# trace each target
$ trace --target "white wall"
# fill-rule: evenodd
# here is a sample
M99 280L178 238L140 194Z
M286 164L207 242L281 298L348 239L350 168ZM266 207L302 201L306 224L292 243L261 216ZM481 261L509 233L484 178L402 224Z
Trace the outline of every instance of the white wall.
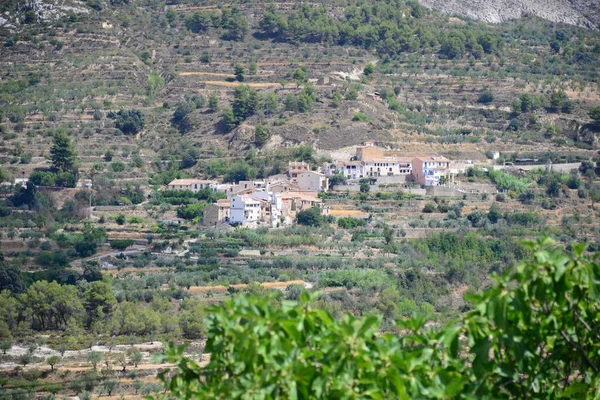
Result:
M260 220L261 216L261 210L260 203L256 201L253 201L242 196L234 196L231 198L230 215L230 223L238 223L255 222Z

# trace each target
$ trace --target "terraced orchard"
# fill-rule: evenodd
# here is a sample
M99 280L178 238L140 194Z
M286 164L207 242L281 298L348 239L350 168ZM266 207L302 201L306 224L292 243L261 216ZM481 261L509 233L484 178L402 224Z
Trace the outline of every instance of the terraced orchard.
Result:
M597 80L598 37L595 32L528 19L501 25L488 25L449 18L415 5L379 3L378 8L330 3L313 9L291 3L248 3L230 6L135 2L130 4L106 5L56 21L22 24L15 31L4 30L5 45L1 50L3 70L3 106L4 162L18 162L24 153L29 166L42 164L47 153L47 139L55 129L67 129L75 138L84 164L99 162L108 150L128 161L137 149L146 164L155 158L181 154L191 143L201 156L234 153L256 146L253 130L257 124L267 125L270 137L263 151L305 142L327 151L371 139L405 149L456 151L474 150L539 151L568 146L575 151L597 144L586 111L599 100ZM139 109L146 115L145 127L134 136L122 135L107 115L120 109ZM257 97L227 128L220 111L233 101L234 88L246 84ZM386 21L399 24L389 40L373 34ZM178 105L186 104L184 125L171 122ZM552 91L562 90L569 99L550 104ZM525 105L515 103L524 92L530 95ZM450 42L447 37L462 39L465 43ZM361 14L376 17L370 22ZM408 34L418 39L405 41ZM366 118L353 118L359 112Z
M550 22L528 15L498 25L447 16L411 0L329 1L320 3L129 0L0 1L0 374L0 399L61 396L138 398L164 392L157 376L181 356L176 350L157 361L165 342L187 343L185 354L205 366L211 356L204 352L212 318L242 304L246 294L268 299L255 310L278 310L302 298L314 309L328 311L336 321L375 314L381 321L370 338L386 332L400 339L408 331L395 322L417 315L427 320L428 335L473 311L473 295L491 287L494 275L512 271L515 263L533 259L533 250L522 241L548 235L562 248L589 256L599 250L600 154L600 35L597 30ZM362 166L358 147L365 144L411 162L415 157L445 156L451 167L439 187L420 187L412 175L348 178L340 173L346 165ZM271 190L280 188L290 214L276 219L277 201L261 199L261 218L273 217L267 225L208 223L208 206L230 211L232 196ZM293 166L318 177L320 193L301 191ZM206 186L194 192L166 186L175 179L201 179ZM576 372L568 370L565 387L569 385Z

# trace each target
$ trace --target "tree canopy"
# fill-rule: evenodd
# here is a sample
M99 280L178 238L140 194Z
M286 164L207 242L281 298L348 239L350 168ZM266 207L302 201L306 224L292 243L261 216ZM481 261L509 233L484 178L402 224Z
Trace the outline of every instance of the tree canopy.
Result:
M4 290L8 290L14 293L19 293L25 291L25 285L22 278L20 268L13 264L8 263L4 258L3 254L0 252L0 292Z
M346 8L343 16L339 18L329 15L325 7L303 4L286 16L272 5L268 7L258 25L263 36L293 43L320 43L356 46L375 50L382 55L395 55L405 52L414 52L420 49L425 50L440 46L440 54L447 58L460 58L468 54L479 59L485 54L496 53L502 48L503 39L495 32L481 32L470 29L453 29L448 31L432 26L422 18L425 14L424 9L415 2L407 2L395 0L384 3L353 5Z
M56 170L62 172L70 172L75 170L77 161L77 154L68 135L64 132L58 132L54 135L53 144L50 151L50 155L52 163L52 167Z
M114 115L116 128L120 130L126 134L136 134L144 128L145 124L145 115L139 110L131 109L129 110L121 110Z
M320 226L324 223L324 219L321 213L321 209L318 207L312 207L308 209L301 211L297 213L297 220L298 224L312 226Z
M178 104L174 112L172 117L171 122L181 133L185 133L191 130L192 126L190 119L190 114L193 112L194 108L193 104L189 102L183 102Z

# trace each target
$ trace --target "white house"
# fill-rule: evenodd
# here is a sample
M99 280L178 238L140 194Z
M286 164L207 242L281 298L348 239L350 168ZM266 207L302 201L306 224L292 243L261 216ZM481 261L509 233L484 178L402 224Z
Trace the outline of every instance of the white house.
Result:
M412 171L412 161L402 160L395 157L389 157L391 158L375 159L363 160L362 164L364 175L365 176L373 177L382 176L410 175Z
M340 172L348 179L358 179L364 177L364 168L361 161L350 161L344 163L340 166L336 168L336 172Z
M318 192L327 191L328 187L328 178L324 174L312 171L306 171L298 174L296 183L301 191L311 191Z
M261 209L261 200L251 198L247 195L236 195L231 198L230 203L230 223L234 224L237 223L256 223L260 221L262 212Z
M436 186L443 182L444 179L448 181L451 177L450 171L451 169L451 164L450 160L442 156L433 156L429 157L415 157L412 161L412 176L417 183L426 186Z
M262 213L261 218L262 222L269 224L273 227L275 227L279 221L282 214L282 210L283 206L281 193L275 193L263 191L257 191L247 195L250 198L261 201L261 211Z
M394 176L399 175L407 175L411 174L412 168L412 164L411 160L402 158L404 157L396 151L388 150L377 146L372 142L366 142L365 145L356 149L356 160L360 161L363 169L362 177Z
M187 190L192 191L195 193L201 190L209 188L214 191L217 191L219 185L218 181L210 180L188 179L175 179L168 184L167 189L170 190Z
M229 220L231 224L240 223L244 224L249 223L263 223L275 227L280 220L282 213L283 206L282 195L279 193L272 193L264 191L254 191L254 192L241 195L232 196L230 200L230 205Z

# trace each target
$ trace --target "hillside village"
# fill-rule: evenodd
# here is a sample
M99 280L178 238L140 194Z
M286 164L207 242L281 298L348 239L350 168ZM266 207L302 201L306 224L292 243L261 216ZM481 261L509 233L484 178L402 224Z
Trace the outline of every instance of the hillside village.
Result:
M235 225L280 227L294 223L296 213L312 207L320 207L323 216L328 214L328 209L318 194L330 190L329 177L339 175L345 177L343 185L332 185L331 190L356 191L360 182L369 181L373 184L382 183L394 185L400 189L412 183L425 187L442 185L454 181L455 174L465 171L454 168L450 160L444 157L416 157L411 160L397 152L386 150L369 141L365 146L357 147L354 160L338 161L324 165L312 171L307 162L289 162L287 173L272 176L260 181L241 181L234 184L222 184L215 180L191 179L175 179L167 185L167 190L175 190L196 192L207 189L227 195L227 197L207 206L204 211L203 224L209 226L227 223Z
M598 392L598 291L593 290L600 244L600 34L598 6L590 0L505 0L500 8L494 1L391 0L303 2L220 2L209 0L0 0L0 399L140 400L149 396L181 398L166 381L181 362L180 352L203 373L206 365L228 388L199 398L224 398L241 380L253 387L236 391L241 397L280 398L423 398L538 398L540 393L568 399ZM279 373L280 382L308 385L295 396L261 380ZM397 371L389 368L389 356L403 356ZM337 357L340 380L326 364ZM281 369L282 361L302 377L293 383L290 370ZM387 376L384 391L367 391ZM244 377L235 383L231 371L243 371ZM321 349L324 361L314 362L314 351ZM210 390L209 377L194 379ZM497 291L498 276L505 276L504 287ZM393 395L390 387L413 389ZM504 357L512 345L514 363ZM183 346L164 351L167 342ZM527 371L512 368L526 362Z
M242 181L230 184L221 183L216 180L194 179L175 179L166 186L166 190L196 192L203 190L209 190L223 194L225 197L207 206L203 211L202 226L217 226L221 224L250 227L283 227L295 223L296 213L317 206L324 217L329 214L328 202L319 195L332 190L338 192L359 192L378 191L380 187L401 192L425 195L452 197L466 193L475 194L494 194L498 190L491 185L473 184L463 180L457 180L457 176L464 175L468 168L476 167L506 169L505 165L493 165L493 160L498 157L497 152L490 161L475 163L471 160L451 160L445 156L431 155L413 156L378 146L371 142L367 142L362 146L356 147L356 153L351 160L336 160L311 169L309 163L291 160L285 173L270 176L262 180ZM535 159L520 159L516 162L522 166L527 163L539 168L549 168L544 165L535 165ZM509 166L508 170L518 175L525 173L525 169ZM182 218L166 221L174 224L184 223ZM580 164L572 163L564 166L576 170ZM553 167L560 169L560 164Z

